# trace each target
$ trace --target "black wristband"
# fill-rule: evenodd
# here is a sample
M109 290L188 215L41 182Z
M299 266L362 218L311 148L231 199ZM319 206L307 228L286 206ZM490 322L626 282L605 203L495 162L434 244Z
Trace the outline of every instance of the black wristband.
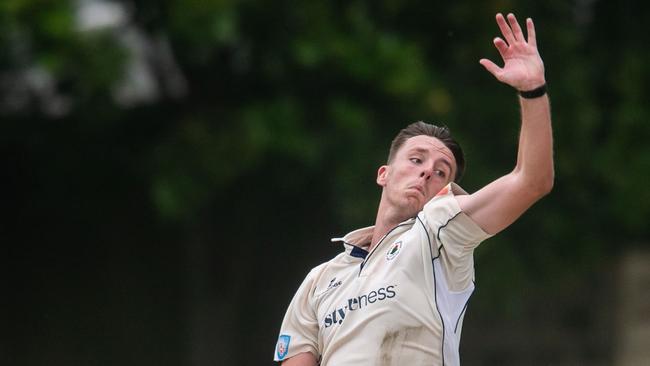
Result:
M543 84L543 85L535 89L527 91L519 91L519 95L523 98L528 99L532 99L540 97L546 94L547 93L547 89L546 84Z

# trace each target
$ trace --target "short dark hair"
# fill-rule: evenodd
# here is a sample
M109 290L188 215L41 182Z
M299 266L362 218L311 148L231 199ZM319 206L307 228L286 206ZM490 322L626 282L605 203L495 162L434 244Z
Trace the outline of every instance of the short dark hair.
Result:
M388 157L388 164L390 164L401 147L409 138L421 135L424 135L434 137L440 140L453 154L457 165L457 170L454 179L455 182L459 182L464 173L465 167L465 161L463 152L460 146L452 137L449 128L445 126L440 127L420 121L408 125L408 126L400 131L392 141Z

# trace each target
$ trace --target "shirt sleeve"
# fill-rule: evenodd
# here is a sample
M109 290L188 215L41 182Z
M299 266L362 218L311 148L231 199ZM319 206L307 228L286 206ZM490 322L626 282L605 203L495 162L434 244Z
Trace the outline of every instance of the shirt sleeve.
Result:
M319 358L318 343L318 323L315 308L312 303L316 273L319 267L315 267L307 276L295 294L288 308L283 320L278 340L276 346L274 356L274 361L283 361L300 353L307 352L311 352L317 359Z
M433 257L439 257L443 264L451 290L456 291L464 290L474 280L473 251L481 242L491 236L481 228L466 214L462 211L455 197L455 192L464 192L459 187L452 183L440 191L436 196L426 204L422 212L430 236L431 252Z

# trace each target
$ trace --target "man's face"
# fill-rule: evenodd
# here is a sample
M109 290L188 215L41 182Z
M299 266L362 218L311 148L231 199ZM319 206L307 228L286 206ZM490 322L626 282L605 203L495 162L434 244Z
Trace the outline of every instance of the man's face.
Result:
M456 162L452 152L438 139L430 136L420 135L408 139L396 153L392 162L379 168L377 182L384 190L382 197L396 212L403 219L414 217L424 206L430 200L445 186L454 179L456 172Z

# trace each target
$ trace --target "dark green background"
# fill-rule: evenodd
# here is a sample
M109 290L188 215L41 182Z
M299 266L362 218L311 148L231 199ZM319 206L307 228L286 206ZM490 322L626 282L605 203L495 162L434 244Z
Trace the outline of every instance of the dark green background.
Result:
M622 252L649 244L650 93L650 10L647 2L629 0L613 1L290 1L168 0L125 1L127 21L117 26L79 30L74 1L4 0L0 3L0 151L3 218L0 233L8 273L5 277L2 365L270 365L281 320L290 298L309 269L341 250L328 239L373 222L380 191L374 182L377 168L384 162L391 138L406 124L419 120L448 125L465 148L469 167L461 185L471 192L513 168L519 124L516 94L485 71L477 61L485 56L501 63L491 41L499 33L493 17L498 10L534 18L552 100L557 178L554 190L509 229L484 243L476 252L477 288L465 320L461 355L467 365L610 363L614 356L615 263ZM137 30L148 43L167 42L181 87L170 82L169 72L156 54L147 59L158 93L150 100L119 104L114 92L135 55L121 40L130 28ZM33 86L22 76L36 70L50 76L48 93ZM551 339L563 339L569 349L558 353Z

